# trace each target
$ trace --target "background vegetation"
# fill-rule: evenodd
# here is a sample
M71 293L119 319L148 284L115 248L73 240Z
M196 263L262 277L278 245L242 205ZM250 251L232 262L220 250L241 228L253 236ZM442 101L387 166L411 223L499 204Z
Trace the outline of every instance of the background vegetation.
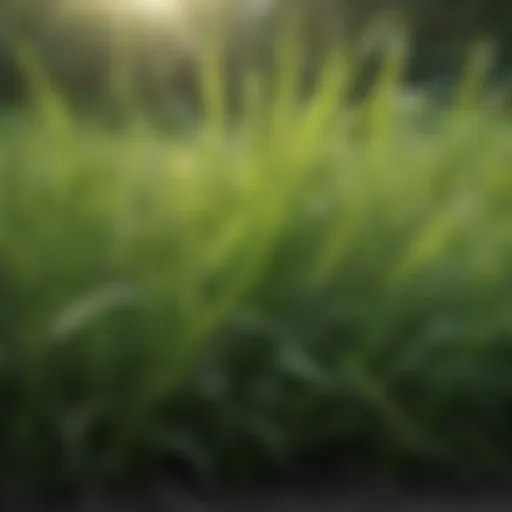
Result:
M224 77L233 79L244 70L248 62L258 62L268 68L273 58L273 49L285 25L295 18L300 19L303 57L314 75L325 48L335 42L342 44L360 60L366 62L370 56L377 57L383 39L396 32L397 22L408 28L409 52L408 74L410 78L423 80L452 78L460 73L460 67L468 51L475 42L487 40L495 45L497 68L502 71L510 64L511 38L508 23L512 15L512 9L507 2L476 0L367 0L356 2L345 0L219 0L206 4L200 0L180 4L183 15L170 14L153 7L146 7L152 14L142 14L137 0L114 0L82 3L69 0L2 0L0 7L0 55L1 87L4 96L11 97L19 92L21 80L13 45L20 37L31 42L38 50L47 67L66 91L90 97L106 89L108 76L119 64L120 52L129 53L136 69L134 74L147 90L149 97L170 89L186 97L197 86L197 63L199 48L203 45L209 46L213 36L222 34L229 71ZM180 9L169 9L173 14Z

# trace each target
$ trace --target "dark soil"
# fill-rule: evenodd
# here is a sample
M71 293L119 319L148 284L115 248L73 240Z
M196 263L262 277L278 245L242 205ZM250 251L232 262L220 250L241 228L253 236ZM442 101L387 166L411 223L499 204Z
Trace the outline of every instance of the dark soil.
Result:
M195 491L170 479L163 479L122 489L102 491L90 491L71 498L57 497L35 498L20 494L6 493L0 499L0 510L8 512L236 512L375 512L381 511L416 512L501 512L512 511L512 486L496 486L448 483L411 484L384 476L376 478L364 478L358 474L347 477L347 473L331 472L327 475L312 474L269 483L249 490L229 490L218 487Z

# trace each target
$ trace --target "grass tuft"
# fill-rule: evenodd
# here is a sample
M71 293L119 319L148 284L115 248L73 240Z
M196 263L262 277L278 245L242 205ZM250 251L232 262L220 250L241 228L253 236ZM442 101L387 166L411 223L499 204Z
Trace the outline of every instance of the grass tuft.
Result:
M479 68L469 74L452 108L403 111L401 81L404 47L394 48L370 97L357 107L347 101L352 65L335 52L327 59L313 95L303 102L296 93L300 51L284 41L281 53L283 67L272 99L265 99L257 72L247 75L244 115L234 129L226 120L220 72L211 58L204 72L207 117L185 136L175 138L138 119L113 130L98 121L85 122L44 86L35 109L1 115L0 163L0 468L8 478L75 485L118 478L169 460L184 465L202 477L252 478L270 468L287 468L307 454L329 448L361 445L391 465L409 462L478 473L503 470L511 453L509 403L512 397L511 251L512 160L510 119L487 110L477 95Z

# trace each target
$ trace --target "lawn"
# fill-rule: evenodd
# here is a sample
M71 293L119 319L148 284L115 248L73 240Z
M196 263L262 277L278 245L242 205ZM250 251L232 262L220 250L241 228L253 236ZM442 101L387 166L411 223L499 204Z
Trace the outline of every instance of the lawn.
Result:
M487 107L478 94L479 66L469 68L451 105L437 109L434 103L405 103L401 95L400 54L392 52L371 95L357 106L340 100L351 72L337 59L328 62L309 101L295 101L293 69L285 68L271 100L249 79L243 114L234 127L226 118L214 68L205 74L206 113L191 129L172 135L132 110L118 127L72 113L60 96L39 81L35 106L2 113L0 148L0 466L8 481L33 481L47 485L110 481L163 465L201 478L249 481L328 453L332 459L350 454L401 473L414 466L475 476L506 471L512 452L509 405L512 398L512 126L509 115Z

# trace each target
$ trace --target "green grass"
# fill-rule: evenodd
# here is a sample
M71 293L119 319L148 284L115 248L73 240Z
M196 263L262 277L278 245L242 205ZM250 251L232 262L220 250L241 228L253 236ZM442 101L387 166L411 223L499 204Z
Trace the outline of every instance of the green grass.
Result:
M512 387L512 159L510 119L479 106L477 73L469 72L451 109L404 113L396 107L400 89L401 52L392 53L372 96L357 108L338 102L351 73L338 62L327 66L309 103L294 101L293 61L287 60L273 100L259 100L257 82L250 84L246 111L236 130L226 122L215 66L204 77L209 108L197 130L172 139L137 117L116 130L72 116L50 89L40 87L39 108L2 115L0 159L0 465L6 478L75 485L117 478L164 461L178 461L203 477L253 478L271 469L287 468L306 455L351 445L363 447L367 456L395 468L408 462L476 474L504 469L512 450L509 434Z

